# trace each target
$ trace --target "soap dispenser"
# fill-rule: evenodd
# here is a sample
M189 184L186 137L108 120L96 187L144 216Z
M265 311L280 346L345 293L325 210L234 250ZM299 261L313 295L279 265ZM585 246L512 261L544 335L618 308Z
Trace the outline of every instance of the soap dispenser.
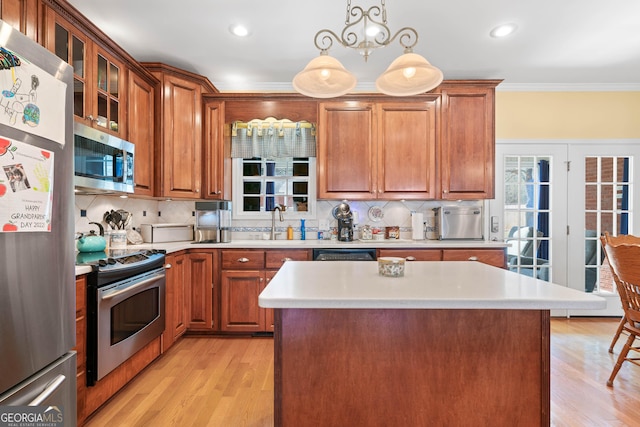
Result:
M301 240L305 240L306 238L305 221L305 219L301 219L300 234L301 232Z

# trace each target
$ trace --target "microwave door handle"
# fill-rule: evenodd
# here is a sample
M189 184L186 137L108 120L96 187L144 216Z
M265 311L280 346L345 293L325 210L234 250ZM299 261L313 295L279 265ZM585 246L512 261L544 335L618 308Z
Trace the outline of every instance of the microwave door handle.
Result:
M111 293L101 296L101 300L108 300L113 298L117 296L130 291L144 286L151 282L156 281L161 277L157 276L142 281L135 284Z

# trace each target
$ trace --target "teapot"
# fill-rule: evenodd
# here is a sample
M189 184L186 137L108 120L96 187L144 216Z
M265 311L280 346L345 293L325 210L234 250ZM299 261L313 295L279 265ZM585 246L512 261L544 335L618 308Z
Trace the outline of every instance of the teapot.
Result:
M94 230L90 230L89 234L81 234L78 239L76 246L79 252L98 252L103 251L106 247L106 241L104 237L104 229L102 225L96 222L91 222L88 224L94 224L98 226L100 235L96 235Z

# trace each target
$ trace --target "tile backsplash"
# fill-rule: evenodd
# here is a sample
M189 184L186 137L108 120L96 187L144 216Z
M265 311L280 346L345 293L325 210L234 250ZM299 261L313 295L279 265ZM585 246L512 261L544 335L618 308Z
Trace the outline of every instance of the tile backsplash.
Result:
M132 213L131 227L138 229L141 224L173 223L194 224L195 201L162 201L136 198L132 197L75 195L75 228L77 232L86 232L95 227L88 222L97 222L107 225L102 221L106 211L122 209ZM375 227L396 226L400 227L400 238L410 239L412 235L411 222L411 212L423 212L425 220L432 214L432 208L453 203L466 205L481 206L483 201L446 202L438 201L352 201L348 202L358 221L357 226L368 225ZM337 222L332 214L334 207L341 203L341 200L317 200L317 218L311 218L306 221L307 239L316 239L319 231L328 231L333 227L337 227ZM232 239L243 240L262 239L270 230L271 220L232 220ZM276 221L277 239L286 239L286 229L290 224L294 230L294 239L300 239L300 220L288 220L285 212L283 222ZM369 212L374 205L382 210L382 218L370 217Z

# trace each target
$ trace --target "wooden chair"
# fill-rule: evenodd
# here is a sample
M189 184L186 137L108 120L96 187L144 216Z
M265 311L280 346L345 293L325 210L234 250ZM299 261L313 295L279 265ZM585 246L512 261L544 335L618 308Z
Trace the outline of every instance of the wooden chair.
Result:
M626 235L612 236L607 232L605 231L603 236L600 237L602 243L603 249L607 244L612 246L625 245L640 245L640 237L632 235ZM613 353L613 349L619 338L623 330L624 326L626 322L626 317L623 315L610 345L609 350L610 353Z
M604 249L609 260L614 279L622 304L625 316L625 322L622 329L629 334L629 336L618 358L611 374L607 382L607 386L612 386L615 378L625 360L640 366L640 358L627 357L630 350L640 352L640 347L633 346L635 340L640 334L640 286L640 245L631 245L625 244L613 246L605 242Z

